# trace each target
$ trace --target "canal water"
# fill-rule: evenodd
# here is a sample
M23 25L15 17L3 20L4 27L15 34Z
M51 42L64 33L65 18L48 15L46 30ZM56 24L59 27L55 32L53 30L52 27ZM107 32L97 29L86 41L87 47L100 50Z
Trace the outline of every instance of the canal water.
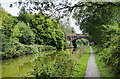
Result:
M27 55L21 56L17 58L5 60L2 60L2 77L18 77L31 76L28 74L31 74L30 71L35 72L36 67L38 67L37 70L38 68L37 72L39 69L42 73L42 70L46 69L44 68L49 68L50 71L50 68L52 72L53 70L53 72L57 70L59 70L58 72L59 74L62 69L62 72L67 71L65 70L66 68L67 67L68 71L69 69L69 73L71 71L71 67L73 67L73 65L71 64L75 63L70 61L72 60L68 60L70 59L68 58L73 56L74 58L74 54L81 53L80 55L84 54L81 52L82 51L80 50L84 48L79 48L73 49L74 48L70 49L69 49L65 51L64 49L64 54L61 54L63 51L62 52L60 51L52 50L46 51L36 54ZM56 74L52 75L55 76L55 75L57 76ZM69 66L68 68L67 66ZM47 72L49 72L48 70ZM62 74L64 74L63 72ZM67 55L68 54L70 55Z

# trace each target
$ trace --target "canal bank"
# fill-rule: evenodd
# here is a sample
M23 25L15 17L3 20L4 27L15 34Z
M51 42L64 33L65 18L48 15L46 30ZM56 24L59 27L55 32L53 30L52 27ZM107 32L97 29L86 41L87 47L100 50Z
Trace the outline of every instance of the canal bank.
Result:
M80 47L82 48L73 49L69 49L68 51L68 49L60 51L51 50L42 52L40 53L28 55L27 56L25 55L14 59L4 60L3 59L2 68L2 76L5 77L17 77L24 76L22 77L26 76L29 77L31 76L36 77L37 73L40 76L42 76L43 72L50 76L51 77L76 77L77 74L80 77L82 76L80 75L79 75L81 71L83 74L86 74L82 72L83 69L82 68L86 66L82 66L85 64L83 62L88 60L81 57L84 57L82 56L89 55L89 53L85 53L86 51L82 49L84 49L87 47ZM77 67L78 68L78 64L80 68L79 70L81 70L80 72L76 71ZM79 62L81 61L81 63L77 63ZM85 70L87 68L84 68L84 69Z
M27 45L20 43L16 43L13 47L12 49L7 52L4 52L0 53L1 57L2 55L2 60L11 59L12 58L16 58L20 56L31 54L35 54L41 52L49 50L56 50L56 47L51 46L47 45ZM10 53L11 52L13 53Z
M28 73L29 72L33 70L33 67L35 63L35 61L38 57L38 55L36 54L31 54L22 56L12 59L2 60L2 77L18 77L23 76L23 77L27 75ZM42 56L46 54L49 55L47 54L51 54L57 51L55 50L51 50L47 51L43 51L42 53L38 53Z

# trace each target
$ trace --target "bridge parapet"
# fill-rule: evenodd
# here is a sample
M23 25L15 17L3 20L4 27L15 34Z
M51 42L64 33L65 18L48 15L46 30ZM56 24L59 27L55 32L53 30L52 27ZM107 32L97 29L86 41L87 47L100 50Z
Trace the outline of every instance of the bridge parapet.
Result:
M83 37L84 38L88 37L88 34L68 34L66 39L70 41L75 39Z
M66 36L88 36L88 34L75 34L71 33L73 34L69 34Z

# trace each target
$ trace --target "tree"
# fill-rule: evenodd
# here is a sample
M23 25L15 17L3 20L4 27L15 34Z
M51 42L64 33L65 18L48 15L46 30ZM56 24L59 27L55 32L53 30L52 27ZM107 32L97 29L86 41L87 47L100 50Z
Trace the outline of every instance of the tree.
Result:
M17 16L18 20L22 21L27 24L29 21L29 15L25 9L26 8L22 7L19 13L19 14L18 18Z
M74 16L78 22L77 24L80 25L80 29L83 30L84 33L88 33L93 41L97 44L99 45L103 45L103 43L104 43L105 39L105 35L103 35L107 33L104 31L108 30L103 26L106 25L115 25L117 22L117 25L119 21L118 17L120 16L119 13L119 8L117 6L113 6L107 3L103 3L103 4L107 4L109 5L98 8L95 4L95 6L89 7L84 8L84 11L79 12L79 9L78 12L80 13L75 13ZM82 17L81 18L81 19L78 18ZM108 26L107 26L108 28L110 27ZM103 40L104 40L104 41L101 41ZM102 6L102 3L101 4ZM82 21L79 21L80 20Z
M64 40L64 35L60 28L60 27L56 20L52 19L51 19L46 15L42 13L38 13L40 14L36 14L32 15L34 16L30 15L30 22L29 23L31 28L36 35L35 38L35 43L38 44L42 45L40 44L45 45L43 44L47 45L51 45L57 47L58 49L64 47L64 42L65 38Z
M35 39L35 35L31 29L30 28L29 23L27 26L24 22L21 22L17 23L13 29L13 36L19 38L19 42L25 44L29 44L27 45L31 44L34 44Z

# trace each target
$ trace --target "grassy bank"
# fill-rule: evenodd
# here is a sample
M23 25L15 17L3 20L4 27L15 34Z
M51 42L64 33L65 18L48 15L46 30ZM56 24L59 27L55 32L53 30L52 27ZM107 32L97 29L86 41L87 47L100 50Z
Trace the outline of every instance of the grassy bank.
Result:
M105 62L102 61L100 56L99 55L95 55L96 64L97 64L100 75L100 77L115 77L115 76L114 72L113 72L111 67L107 66Z
M34 54L42 51L49 50L56 50L56 47L45 45L26 45L19 43L15 43L17 44L13 45L12 49L8 50L4 52L1 52L0 54L2 55L2 59L8 59L18 57L24 55L30 54Z
M87 46L85 48L81 48L82 51L81 51L81 53L79 52L77 54L74 54L73 58L74 58L75 61L77 62L75 63L75 68L74 67L73 74L72 74L72 77L84 77L86 71L86 68L87 68L87 62L89 58L90 48ZM82 54L81 54L82 53Z
M108 66L106 62L103 61L102 56L99 55L99 52L98 54L96 53L97 49L94 47L93 46L93 50L95 54L95 58L96 62L100 75L100 77L115 77L115 75L112 69L112 67Z

